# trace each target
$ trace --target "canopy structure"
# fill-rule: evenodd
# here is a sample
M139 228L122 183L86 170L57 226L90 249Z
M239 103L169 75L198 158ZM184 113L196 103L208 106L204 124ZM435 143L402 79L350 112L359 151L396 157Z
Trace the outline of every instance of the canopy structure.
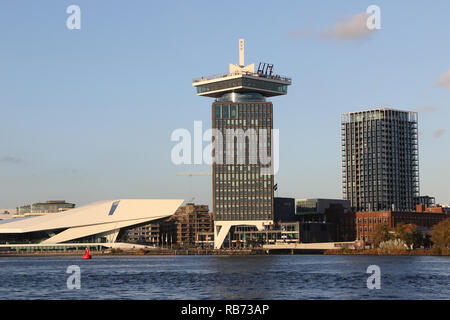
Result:
M97 202L63 212L22 219L10 219L0 224L0 238L3 242L13 238L15 243L22 238L24 243L35 242L45 244L71 242L88 238L97 242L115 242L121 229L167 217L175 213L178 207L183 203L184 199L120 199Z

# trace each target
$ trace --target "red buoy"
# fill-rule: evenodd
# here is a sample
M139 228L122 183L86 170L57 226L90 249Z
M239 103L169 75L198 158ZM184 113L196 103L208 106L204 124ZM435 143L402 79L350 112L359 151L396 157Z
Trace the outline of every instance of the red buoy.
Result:
M89 248L86 247L85 252L85 254L81 257L84 259L91 259L91 257L90 253Z

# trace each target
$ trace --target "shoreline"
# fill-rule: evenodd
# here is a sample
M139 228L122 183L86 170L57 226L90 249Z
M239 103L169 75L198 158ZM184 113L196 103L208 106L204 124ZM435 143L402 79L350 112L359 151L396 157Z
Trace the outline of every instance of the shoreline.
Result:
M437 256L446 257L450 256L449 250L439 253L433 251L433 249L423 249L405 250L401 250L383 251L376 249L352 250L344 250L334 249L332 250L325 250L324 255L355 255L378 256Z
M264 249L229 250L225 249L218 250L208 249L155 249L149 250L137 249L139 250L99 251L91 251L92 257L120 257L131 256L135 257L152 256L166 256L187 255L234 256L276 255L350 255L373 256L433 256L450 257L450 252L447 250L439 254L430 249L417 249L409 251L406 250L386 252L382 252L375 249L353 250L344 250L340 249L326 250L322 252L296 252L274 251L268 252ZM82 257L84 253L84 250L67 252L62 251L48 252L24 252L20 253L14 252L4 252L0 253L0 258L15 257Z
M91 251L92 257L99 256L113 257L128 256L164 256L187 255L205 255L228 256L244 256L267 255L265 250L224 250L202 249L201 250L195 249L156 249L148 250L136 249L138 250L102 251ZM12 252L8 253L4 252L0 253L0 258L11 257L59 257L57 256L66 257L82 257L84 253L84 249L83 251L76 251L66 252L62 251L46 252L20 252L22 253Z

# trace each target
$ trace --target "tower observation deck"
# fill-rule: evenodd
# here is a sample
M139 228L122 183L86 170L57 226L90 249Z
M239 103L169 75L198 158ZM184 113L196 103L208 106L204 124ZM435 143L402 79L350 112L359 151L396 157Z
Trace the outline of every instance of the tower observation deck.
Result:
M244 66L244 40L240 38L240 65L229 64L229 72L210 76L202 77L194 79L192 85L196 87L198 96L217 98L221 97L223 94L232 92L243 93L252 92L259 93L265 97L272 97L287 94L287 88L292 82L291 78L274 74L273 71L273 64L263 63L259 63L258 69L255 73L255 64Z
M242 243L242 239L236 239L234 232L237 228L253 228L259 230L263 230L268 226L273 224L274 169L276 161L273 155L274 146L273 125L273 104L265 98L287 94L287 87L292 83L291 79L273 73L273 64L259 63L256 72L254 64L244 65L244 40L239 39L239 65L230 64L228 73L194 79L192 85L197 91L197 95L213 98L212 109L213 146L212 183L214 223L214 248L220 248L224 243L230 245Z

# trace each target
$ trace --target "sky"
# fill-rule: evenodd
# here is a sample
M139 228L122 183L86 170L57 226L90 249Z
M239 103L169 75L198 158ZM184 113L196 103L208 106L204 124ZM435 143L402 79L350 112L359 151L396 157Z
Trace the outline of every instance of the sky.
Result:
M62 199L81 205L100 200L126 198L181 198L211 205L211 176L178 176L182 172L204 172L210 169L207 165L175 165L171 160L171 150L177 143L170 140L173 130L185 128L193 132L194 120L203 121L204 130L211 126L211 99L197 96L192 84L192 78L226 72L230 63L238 64L238 38L245 38L245 63L269 62L274 64L274 72L291 77L292 83L286 96L271 98L274 105L274 127L280 129L280 169L274 180L278 183L278 195L299 198L341 198L340 151L340 117L342 113L382 107L419 112L420 189L422 195L435 196L438 203L450 204L449 133L450 105L450 2L446 1L373 1L136 1L85 0L23 1L4 0L0 5L0 208L10 208L39 201ZM366 10L371 4L380 7L380 29L369 30L364 25L368 17ZM65 11L72 4L80 7L80 29L69 29L65 23L72 14Z

